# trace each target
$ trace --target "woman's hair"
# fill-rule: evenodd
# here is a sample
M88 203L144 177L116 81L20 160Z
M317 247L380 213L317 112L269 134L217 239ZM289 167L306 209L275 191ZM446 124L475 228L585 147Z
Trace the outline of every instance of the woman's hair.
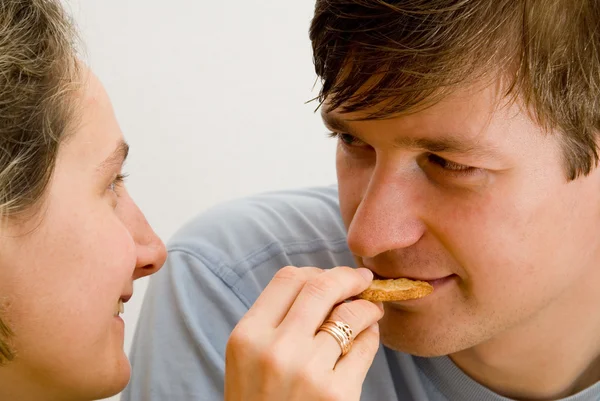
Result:
M60 0L0 0L0 221L24 218L37 210L42 202L54 170L59 145L65 138L74 121L75 97L73 93L79 72L76 45L77 36L74 26L62 7ZM0 320L0 364L12 360L14 355L9 346L12 333L9 327ZM0 238L2 234L3 224L0 228Z
M544 129L561 131L566 175L570 179L587 174L598 164L597 133L600 128L600 0L317 0L314 18L310 30L316 71L324 84L318 100L327 100L329 108L344 111L374 111L366 118L381 118L417 111L436 103L460 86L468 85L481 80L491 82L500 78L508 97L520 101Z

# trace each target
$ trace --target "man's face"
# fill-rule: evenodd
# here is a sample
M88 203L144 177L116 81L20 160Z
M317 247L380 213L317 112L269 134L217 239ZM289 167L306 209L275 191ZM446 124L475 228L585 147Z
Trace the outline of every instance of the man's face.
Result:
M471 88L459 91L435 106L417 113L383 120L355 121L365 114L355 113L345 114L323 108L326 125L339 137L337 160L341 212L348 231L348 243L359 264L386 278L405 277L430 281L436 290L428 297L418 300L385 304L385 316L380 323L383 343L391 347L418 355L429 356L450 354L515 331L536 329L550 322L557 325L570 305L578 305L578 310L586 310L584 298L589 295L585 282L596 274L600 245L597 229L600 222L600 177L597 169L587 176L568 183L565 173L559 134L544 132L519 105L498 101L494 86L482 90Z

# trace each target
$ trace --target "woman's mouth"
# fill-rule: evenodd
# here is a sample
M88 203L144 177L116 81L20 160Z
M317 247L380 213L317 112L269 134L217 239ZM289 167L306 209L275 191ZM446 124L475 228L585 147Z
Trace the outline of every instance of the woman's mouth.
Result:
M124 303L122 298L120 298L117 303L114 314L114 317L119 317L120 315L124 313Z

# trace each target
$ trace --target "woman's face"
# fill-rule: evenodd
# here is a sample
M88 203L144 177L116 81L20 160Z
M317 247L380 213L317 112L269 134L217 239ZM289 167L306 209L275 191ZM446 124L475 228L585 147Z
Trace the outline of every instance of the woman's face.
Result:
M0 368L0 399L98 399L117 393L125 387L130 375L130 368L123 350L124 324L117 314L120 299L127 300L133 293L133 280L157 272L166 258L165 248L119 180L127 148L107 95L100 82L90 73L79 93L81 103L80 120L73 135L62 144L59 150L56 167L39 217L26 224L3 227L0 233L0 316L14 332L12 347L16 353L15 360Z

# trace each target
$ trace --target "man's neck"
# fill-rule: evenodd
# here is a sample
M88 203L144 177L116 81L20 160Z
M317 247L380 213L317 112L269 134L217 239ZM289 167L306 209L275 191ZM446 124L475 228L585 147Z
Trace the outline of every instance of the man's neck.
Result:
M501 335L474 347L457 353L450 356L454 363L472 378L496 393L516 400L557 400L579 392L600 380L600 315L591 308L598 304L598 291L594 287L595 280L590 280L577 293L555 302L539 313L527 323L507 331Z

